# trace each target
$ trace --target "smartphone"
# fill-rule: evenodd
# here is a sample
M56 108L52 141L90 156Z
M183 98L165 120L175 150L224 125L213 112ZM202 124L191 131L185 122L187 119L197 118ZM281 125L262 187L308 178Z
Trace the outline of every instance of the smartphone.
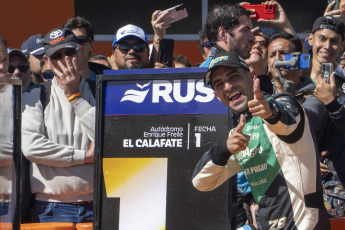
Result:
M321 76L322 80L323 78L325 82L328 83L330 82L330 77L333 71L333 64L331 63L322 63Z
M275 18L274 11L274 5L255 4L254 4L249 4L241 6L246 9L255 9L255 13L251 13L251 17L250 15L251 20L264 19L273 19Z
M166 12L170 12L165 16L164 16L163 20L169 23L172 23L187 17L188 15L186 8L182 5L184 4L179 4L181 5L178 5L163 11L158 14L158 16Z
M310 67L310 55L308 54L301 54L297 56L293 54L285 54L284 57L284 61L288 61L292 59L293 57L296 58L297 58L298 63L295 64L297 65L292 67L289 65L285 66L284 68L289 69L291 68L296 69L309 69Z
M158 62L162 63L168 66L168 67L172 67L173 52L174 46L174 39L161 39L159 43L158 60Z
M328 0L328 5L334 1L336 2L336 3L332 9L333 10L341 9L339 7L339 0Z

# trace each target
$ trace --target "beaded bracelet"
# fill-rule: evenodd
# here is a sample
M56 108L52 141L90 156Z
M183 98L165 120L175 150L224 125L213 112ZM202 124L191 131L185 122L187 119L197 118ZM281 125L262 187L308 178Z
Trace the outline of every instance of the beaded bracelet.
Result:
M76 93L68 97L68 100L69 102L75 98L80 97L83 95L79 92Z

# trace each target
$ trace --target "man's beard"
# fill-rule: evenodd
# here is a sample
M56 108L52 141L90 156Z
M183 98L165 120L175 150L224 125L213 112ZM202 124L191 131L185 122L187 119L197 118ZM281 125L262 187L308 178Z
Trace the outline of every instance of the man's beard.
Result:
M125 65L125 69L141 69L146 68L147 65L144 65L144 63L139 62L141 63L131 63L131 64L129 67L126 63Z

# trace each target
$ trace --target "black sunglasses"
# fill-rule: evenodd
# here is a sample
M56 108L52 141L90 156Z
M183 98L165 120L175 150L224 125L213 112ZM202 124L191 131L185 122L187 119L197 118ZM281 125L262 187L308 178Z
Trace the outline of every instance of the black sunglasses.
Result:
M126 53L130 51L132 48L136 53L140 53L144 51L147 45L144 43L140 42L132 44L122 42L122 43L115 44L115 48L118 48L122 53Z
M77 43L81 45L83 45L89 42L91 42L91 39L89 37L85 36L77 36L76 39L77 39Z
M65 53L65 56L72 56L76 54L77 50L72 48L67 49L64 53ZM56 60L62 59L62 57L63 57L61 52L55 52L54 54L50 56L51 59Z
M24 72L28 71L30 66L28 65L30 64L25 64L21 63L16 66L12 65L10 65L8 67L8 72L12 75L17 68L20 72Z
M47 70L43 72L42 75L44 78L44 79L48 80L53 79L54 75L54 74L51 70Z

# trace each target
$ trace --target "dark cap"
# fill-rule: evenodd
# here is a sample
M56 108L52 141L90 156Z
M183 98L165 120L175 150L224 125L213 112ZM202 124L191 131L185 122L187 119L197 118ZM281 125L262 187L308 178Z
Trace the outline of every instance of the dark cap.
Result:
M44 47L46 56L49 57L57 51L64 48L77 48L77 46L76 37L72 31L66 28L62 29L55 29L51 31L45 36L44 41Z
M10 58L12 56L17 56L21 58L25 63L29 64L28 58L27 57L21 50L17 49L8 48L7 50Z
M30 54L32 55L36 55L38 56L44 54L44 46L43 41L44 37L42 34L38 34L30 37L25 41L22 43L21 48L22 51L28 58Z
M313 33L318 30L323 29L329 29L334 31L340 34L344 40L345 27L344 23L339 19L331 16L326 16L324 17L320 17L316 19L313 25L312 32Z
M205 77L204 81L205 85L210 85L211 83L211 77L215 69L221 66L229 67L234 68L238 68L242 67L246 70L250 71L249 68L243 59L235 52L219 52L214 55L208 67L208 70Z

